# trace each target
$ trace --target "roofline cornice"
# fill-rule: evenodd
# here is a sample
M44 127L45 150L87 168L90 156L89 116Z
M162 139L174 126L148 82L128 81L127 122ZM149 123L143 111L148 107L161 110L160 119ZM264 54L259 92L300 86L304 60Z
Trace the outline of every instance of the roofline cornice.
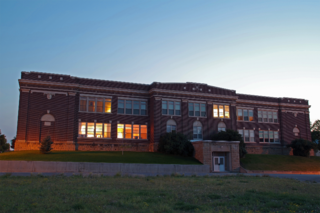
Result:
M239 99L235 101L238 103L236 104L243 104L241 103L245 104L260 105L265 105L278 107L282 107L297 108L302 108L307 109L311 107L310 105L301 105L295 104L279 103L271 102L259 101L249 100Z

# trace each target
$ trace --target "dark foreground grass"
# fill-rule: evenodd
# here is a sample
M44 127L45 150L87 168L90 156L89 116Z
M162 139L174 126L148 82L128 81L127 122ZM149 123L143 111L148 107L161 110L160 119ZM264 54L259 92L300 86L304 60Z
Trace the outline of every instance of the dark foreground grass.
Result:
M52 161L75 162L96 162L119 163L134 163L157 164L202 164L195 159L191 157L185 157L172 155L168 155L160 153L144 152L124 152L124 156L121 152L113 152L81 151L54 151L49 154L42 154L38 151L14 151L0 154L0 160L10 160L33 161Z
M265 155L247 154L244 159L241 159L241 164L245 169L252 170L265 170L286 171L320 171L320 157L301 157L297 156L277 155Z
M320 184L301 182L294 180L265 177L226 176L222 177L179 177L175 176L159 177L86 177L78 176L66 177L62 176L50 177L37 176L29 177L21 177L1 176L0 181L0 213L15 212L132 212L152 212L156 213L171 212L320 212Z

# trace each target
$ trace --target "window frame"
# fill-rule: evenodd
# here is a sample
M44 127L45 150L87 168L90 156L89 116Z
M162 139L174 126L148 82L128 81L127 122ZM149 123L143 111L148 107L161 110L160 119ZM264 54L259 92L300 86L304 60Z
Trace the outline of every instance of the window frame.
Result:
M111 139L111 123L99 122L87 122L79 121L78 124L78 133L77 138L86 138L103 139ZM94 127L93 133L94 137L88 137L88 123L94 123L93 129ZM103 137L97 137L96 132L97 124L101 124L102 125L102 129L101 136ZM105 130L105 126L106 124L108 125L109 123L110 127L110 137L104 137ZM82 125L82 123L85 123L85 134L81 134L82 135L84 136L80 136L79 132L81 131L79 131Z
M279 136L280 136L280 131L270 130L259 130L259 143L272 144L281 144ZM268 138L268 142L264 141L266 140L265 135L266 137L266 133L267 131ZM272 136L273 138L271 138L270 137L270 132L272 132ZM262 137L260 137L260 133L262 132ZM275 135L277 135L277 141L275 136ZM274 141L272 142L271 143L271 139ZM262 138L262 143L261 141Z
M238 107L237 106L236 115L237 113L236 120L238 122L255 122L254 115L254 108ZM239 109L242 113L242 120L239 120ZM246 116L248 120L245 120L245 116L244 113L245 115L244 111L248 112L247 113L247 115ZM250 116L250 112L252 112L252 116ZM252 118L252 120L249 119Z
M181 116L181 101L171 100L170 100L165 99L161 101L161 115L168 116ZM169 111L170 111L169 106L169 102L173 102L173 114L170 114ZM164 107L163 109L164 104L166 107L166 114L163 113ZM180 110L177 110L176 107L178 105L180 106ZM180 111L180 114L177 114L177 111ZM163 103L166 102L166 104Z
M84 95L80 95L79 100L79 107L78 112L92 113L107 114L112 114L112 97L108 96L98 96ZM92 101L94 98L94 102L95 106L94 107L94 111L89 111L89 101ZM86 109L85 111L81 110L81 100L85 100L86 102ZM98 106L98 101L99 103L101 101L97 99L102 99L102 112L98 112L97 110ZM111 103L110 106L110 112L105 112L105 104L106 102ZM110 100L111 101L106 101L106 100Z
M240 135L242 136L244 143L256 143L255 138L255 130L253 129L239 129L237 130ZM248 134L248 140L246 140L246 131Z
M230 105L226 104L217 104L213 103L212 114L213 112L213 118L216 119L231 119L230 109ZM220 106L222 106L223 111L223 115L221 118L220 111ZM215 111L214 113L215 107L216 105L217 107L217 116L215 116ZM228 113L226 113L226 106L228 106ZM226 114L230 115L228 116L230 117L226 117Z
M190 101L189 103L188 101L188 116L191 117L196 117L207 118L207 103L203 102ZM201 105L205 104L203 105L205 105L205 116L203 116L201 115L203 111L201 109ZM195 104L198 104L199 106L199 112L199 116L196 116L195 113L198 112L198 111L195 110L196 106ZM192 104L193 108L193 115L190 115L191 110L190 112L189 107L190 104Z
M279 121L278 110L274 109L270 110L272 109L258 109L258 123L268 123L279 124ZM259 119L259 113L260 113L262 117L261 118L261 122ZM266 119L267 121L264 120L264 114L266 114ZM269 118L269 116L271 113L272 118ZM272 122L270 122L270 119L272 119Z
M123 115L140 116L148 116L148 101L146 100L127 99L124 98L118 98L117 105L117 114L119 115ZM139 114L134 114L134 108L135 102L139 102ZM124 111L123 113L119 113L119 101L123 101L124 107ZM130 102L131 102L131 114L127 113L127 101ZM143 109L140 107L143 105L145 105L145 108L146 114L141 114L141 113ZM122 109L121 107L120 109ZM144 103L146 104L143 104Z
M148 140L148 125L146 124L132 124L118 123L117 126L117 136L116 140L135 140L133 141L141 140L145 141ZM123 138L118 138L118 125L123 125L124 129L123 127ZM137 125L139 126L139 137L138 139L134 139L134 126L138 126ZM141 136L141 126L146 126L146 139L142 139ZM126 126L130 126L129 125L131 126L131 138L126 138Z
M192 125L193 140L203 140L203 127L202 123L199 121L198 121L201 125L202 126L197 125L196 127L195 124L197 121L194 121ZM198 134L195 134L194 129L195 131L195 126L198 131L198 127L201 127L201 134L202 137L200 138L198 137L200 134L196 133ZM197 135L196 139L194 136L194 135Z

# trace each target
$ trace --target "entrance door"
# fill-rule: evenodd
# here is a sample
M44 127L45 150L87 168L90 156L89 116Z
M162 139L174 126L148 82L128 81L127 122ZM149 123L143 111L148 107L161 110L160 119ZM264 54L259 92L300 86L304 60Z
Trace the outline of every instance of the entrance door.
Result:
M223 156L215 156L213 160L214 166L214 171L217 172L221 172L225 171L225 157Z

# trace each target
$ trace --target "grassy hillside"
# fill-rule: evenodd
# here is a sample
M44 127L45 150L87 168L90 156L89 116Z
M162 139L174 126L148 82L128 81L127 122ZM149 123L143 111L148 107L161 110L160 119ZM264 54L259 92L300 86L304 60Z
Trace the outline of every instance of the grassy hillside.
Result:
M277 155L263 155L249 154L243 159L241 159L241 164L245 169L252 170L264 170L285 171L320 171L320 157L301 157L297 156Z
M168 155L160 153L144 152L124 152L124 156L121 152L108 152L86 151L54 151L49 154L42 154L38 151L14 151L0 154L0 160L11 160L34 161L52 161L75 162L95 162L118 163L134 163L157 164L202 164L195 159L191 157L184 157L180 156Z

